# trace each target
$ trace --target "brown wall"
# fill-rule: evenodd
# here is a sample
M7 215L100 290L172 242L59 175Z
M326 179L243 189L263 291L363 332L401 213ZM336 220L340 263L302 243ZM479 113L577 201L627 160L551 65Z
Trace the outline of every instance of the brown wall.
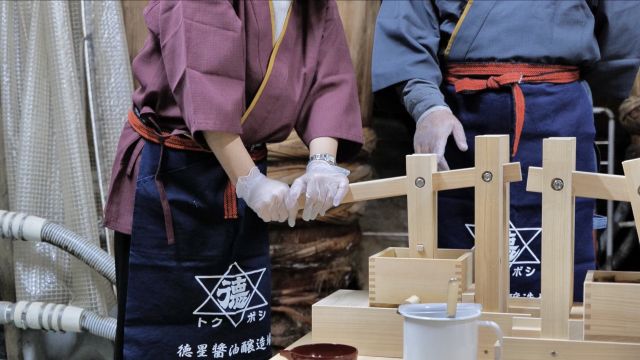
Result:
M128 47L130 59L133 59L142 46L147 35L147 29L143 19L142 13L147 3L147 0L122 0L122 3L124 22L127 35Z

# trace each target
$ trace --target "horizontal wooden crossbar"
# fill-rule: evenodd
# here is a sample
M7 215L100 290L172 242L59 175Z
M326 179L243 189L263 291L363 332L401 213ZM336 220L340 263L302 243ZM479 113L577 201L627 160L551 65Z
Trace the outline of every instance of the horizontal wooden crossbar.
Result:
M406 176L380 179L355 183L350 185L350 190L343 201L343 203L347 203L387 198L406 195L407 191L406 187L407 181ZM434 190L439 191L473 187L475 182L475 168L466 168L464 169L454 170L439 172L433 174L433 186ZM519 163L510 163L504 165L504 176L505 182L515 182L523 180Z
M577 197L584 197L598 199L621 201L629 201L625 176L593 173L577 171L573 171L572 175L573 179L573 195ZM538 167L529 167L527 186L527 191L532 192L542 192L544 186L543 181L542 168Z

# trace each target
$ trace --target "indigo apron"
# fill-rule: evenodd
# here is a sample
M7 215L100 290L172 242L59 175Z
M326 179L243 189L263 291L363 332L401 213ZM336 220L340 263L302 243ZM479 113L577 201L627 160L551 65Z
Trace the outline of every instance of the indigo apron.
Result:
M510 290L512 297L540 297L541 221L541 194L525 191L529 166L542 166L542 139L550 137L577 137L576 170L594 172L596 168L595 152L593 148L595 132L590 93L582 82L572 82L565 84L520 84L526 100L525 120L516 155L511 157L511 161L520 162L523 174L523 181L510 184L510 202L509 260L511 277ZM456 93L452 84L444 88L447 102L464 127L469 148L467 152L460 152L451 138L447 144L445 158L452 169L474 167L474 136L489 134L509 134L513 146L515 121L513 97L510 88L505 88L473 93ZM474 189L457 190L440 192L438 199L438 218L439 246L446 248L472 248L474 241ZM574 299L582 301L583 283L587 270L595 268L595 258L593 238L593 224L594 200L577 197L575 209L575 252Z
M237 200L237 219L225 219L225 192L229 179L213 154L172 149L165 146L161 155L161 145L142 139L145 143L141 154L135 200L129 259L123 338L124 359L179 359L183 358L222 359L265 359L270 357L270 264L267 225L241 200ZM170 208L175 242L169 244L165 227L165 219L157 185L155 181L157 166L161 166L157 178L162 182ZM266 162L262 161L257 163L262 172L266 172Z

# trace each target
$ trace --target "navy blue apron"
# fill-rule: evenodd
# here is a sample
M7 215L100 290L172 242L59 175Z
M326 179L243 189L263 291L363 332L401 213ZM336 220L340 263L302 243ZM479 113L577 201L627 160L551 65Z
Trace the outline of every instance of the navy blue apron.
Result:
M266 359L271 356L270 313L270 265L267 226L242 200L238 200L238 219L224 219L224 192L229 179L213 154L176 150L165 147L159 177L165 188L173 220L175 243L169 245L166 234L163 212L155 180L160 154L160 145L146 141L141 156L136 190L129 262L123 346L125 359ZM266 172L266 161L258 164L262 172Z
M511 278L510 287L511 297L540 297L541 221L541 194L526 192L528 166L542 166L542 139L550 137L576 137L577 145L576 170L592 172L596 171L594 144L595 131L590 94L581 82L564 84L520 84L526 103L525 121L517 153L511 161L520 162L523 173L523 181L510 184L510 202L509 262ZM515 117L512 93L510 87L473 93L456 93L452 85L447 85L445 91L447 101L465 129L469 149L466 153L459 151L451 138L447 144L445 158L452 169L474 167L474 136L489 134L509 134L513 146ZM438 205L439 247L450 248L472 248L474 241L474 195L473 188L439 192ZM577 198L575 208L575 256L574 297L576 301L582 301L583 283L587 271L596 267L593 237L594 200Z

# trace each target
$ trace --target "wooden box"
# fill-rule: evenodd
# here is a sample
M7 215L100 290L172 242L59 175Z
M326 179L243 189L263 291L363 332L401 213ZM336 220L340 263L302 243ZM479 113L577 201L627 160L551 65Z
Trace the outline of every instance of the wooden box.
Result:
M584 284L584 332L585 340L619 341L630 342L640 342L640 272L589 271Z
M346 344L356 347L360 355L364 356L401 358L403 350L403 317L397 313L397 308L369 307L366 291L346 290L339 290L312 306L312 342L317 343L339 343ZM492 330L485 328L479 328L479 337L478 360L494 359L494 344L497 340ZM503 330L505 336L511 335L511 326L514 314L483 313L481 319L496 322Z
M374 255L369 258L369 301L371 306L396 306L403 303L406 299L414 295L423 303L447 302L448 281L452 278L459 279L458 299L462 299L462 293L471 286L473 279L473 253L464 250L442 249L437 250L437 259L429 258L409 258L409 248L400 248L392 247L384 250Z
M369 307L366 291L344 290L339 290L312 306L312 337L314 343L340 343L353 346L358 349L359 355L402 358L403 328L403 317L397 313L397 308L383 308Z

